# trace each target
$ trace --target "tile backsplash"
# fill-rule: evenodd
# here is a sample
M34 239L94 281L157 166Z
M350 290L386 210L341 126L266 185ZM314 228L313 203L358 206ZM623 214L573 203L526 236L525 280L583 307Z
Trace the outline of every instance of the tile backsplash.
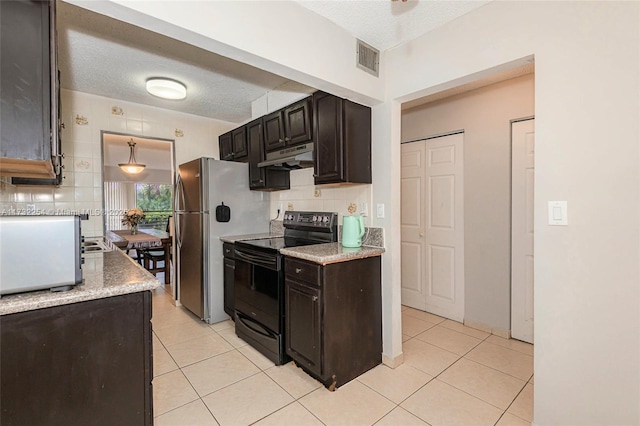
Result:
M279 207L281 208L279 220L286 210L311 211L327 211L339 213L338 224L342 224L342 215L361 214L366 207L365 225L370 225L371 203L372 195L371 184L364 184L341 186L314 185L313 168L305 168L297 170L292 170L290 175L291 189L286 191L272 191L270 204L271 212L271 218L275 218Z

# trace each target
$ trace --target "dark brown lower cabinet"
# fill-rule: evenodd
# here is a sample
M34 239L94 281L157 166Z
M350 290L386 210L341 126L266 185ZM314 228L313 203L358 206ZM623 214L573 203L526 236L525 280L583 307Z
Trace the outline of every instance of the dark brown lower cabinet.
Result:
M152 390L152 377L151 295L149 291L140 292L2 316L0 322L0 422L3 426L16 425L153 425Z
M301 368L324 384L328 389L333 390L381 363L382 351L382 321L380 256L329 264L325 266L290 257L285 257L285 306L286 352Z
M224 310L232 319L235 319L235 307L234 284L235 263L234 244L225 242L223 244L223 288Z

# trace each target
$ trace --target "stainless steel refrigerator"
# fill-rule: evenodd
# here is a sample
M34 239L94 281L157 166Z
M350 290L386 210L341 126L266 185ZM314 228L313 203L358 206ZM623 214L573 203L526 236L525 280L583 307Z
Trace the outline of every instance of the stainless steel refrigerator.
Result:
M229 318L224 310L223 285L223 257L221 236L238 235L269 232L269 193L249 190L249 179L248 164L228 161L222 161L204 157L179 165L175 194L175 219L176 233L178 300L182 305L208 323L216 323ZM230 208L231 213L229 222L217 222L216 217L216 207L222 203Z

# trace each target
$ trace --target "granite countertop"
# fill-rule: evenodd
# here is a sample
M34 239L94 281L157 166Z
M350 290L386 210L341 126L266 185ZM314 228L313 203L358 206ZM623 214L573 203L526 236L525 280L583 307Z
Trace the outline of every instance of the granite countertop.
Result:
M281 249L280 252L284 255L306 260L323 265L376 256L380 256L386 250L382 247L364 246L357 248L351 248L343 247L339 242L334 243L316 244L304 246Z
M278 237L282 237L284 235L280 235L268 233L258 233L256 234L237 235L227 236L222 236L218 238L222 241L229 243L234 243L240 241L263 239Z
M163 285L154 276L121 251L115 250L99 253L84 254L85 262L83 266L83 282L69 291L53 292L47 290L16 294L3 295L0 301L0 315L22 312L62 305L155 289Z

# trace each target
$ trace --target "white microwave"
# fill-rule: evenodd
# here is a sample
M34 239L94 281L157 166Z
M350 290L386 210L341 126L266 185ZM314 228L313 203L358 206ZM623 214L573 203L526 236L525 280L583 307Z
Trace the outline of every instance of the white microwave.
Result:
M82 254L80 216L35 216L0 216L0 295L47 289L55 291L67 290L82 282Z

